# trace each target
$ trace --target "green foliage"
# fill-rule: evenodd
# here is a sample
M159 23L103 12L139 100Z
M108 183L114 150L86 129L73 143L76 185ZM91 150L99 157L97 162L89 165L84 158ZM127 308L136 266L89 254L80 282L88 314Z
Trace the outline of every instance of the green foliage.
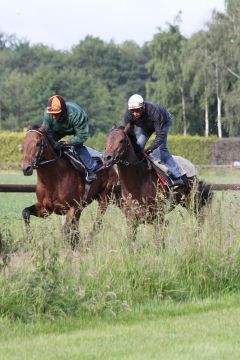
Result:
M172 129L174 134L207 135L218 134L218 136L239 136L239 103L238 99L240 71L239 59L240 53L240 31L239 0L226 0L224 13L214 11L206 31L200 31L188 38L182 36L177 22L167 25L166 29L159 28L152 40L140 46L131 40L118 45L112 41L106 42L97 37L87 36L68 52L55 50L42 44L31 46L28 42L0 32L0 130L21 130L30 123L40 123L49 97L58 92L67 100L78 102L89 114L90 135L109 131L113 123L122 125L128 97L134 93L139 93L151 100L161 104L174 114L175 118ZM221 104L221 109L217 106Z
M133 307L151 302L160 303L165 299L177 302L209 298L223 293L240 292L239 278L240 274L239 237L240 226L238 217L239 209L239 198L228 195L214 200L213 206L206 210L205 219L199 232L199 225L194 217L182 209L177 209L166 217L166 221L154 230L152 226L144 224L139 226L133 252L133 245L127 237L128 229L120 210L112 206L106 215L101 231L95 235L90 245L87 239L91 227L94 208L86 209L81 225L82 242L80 248L72 252L66 239L62 238L59 221L55 218L39 219L32 223L32 243L24 242L24 253L21 247L11 247L12 237L5 231L5 240L9 239L6 251L9 258L0 274L0 314L13 320L20 319L26 322L41 318L53 319L57 317L81 314L91 315L110 316L129 311ZM22 236L18 231L15 242ZM164 238L165 247L161 247L161 242ZM9 229L12 220L7 220ZM10 211L8 218L14 206L14 201Z
M168 135L168 147L171 153L175 155L181 156L189 160L194 164L200 164L204 165L210 164L211 154L209 144L216 141L216 137L209 137L209 138L197 136L193 136L187 135L189 136L175 135ZM149 138L147 146L149 145L154 138L154 135Z
M14 166L12 167L14 168L19 167L22 159L22 144L24 133L22 132L9 132L5 131L0 133L0 141L1 145L0 152L0 156L1 168Z
M104 151L105 146L106 142L107 135L101 132L95 135L96 136L91 137L86 141L86 145L101 152Z
M7 221L1 220L0 225L0 260L1 258L0 265L0 269L5 268L8 264L10 257L10 255L16 251L16 247L11 230L8 225Z
M210 164L210 153L209 144L217 139L213 137L206 138L198 136L176 136L170 135L168 141L169 148L174 155L179 155L184 157L190 160L195 164ZM24 132L0 132L0 141L1 145L0 154L0 161L5 168L11 167L15 168L20 166L22 158L22 153L21 151ZM100 132L93 136L88 138L86 145L91 147L97 150L102 152L104 150L106 141L106 133ZM152 137L148 140L150 141L154 138Z
M48 98L55 93L61 94L66 100L79 103L89 115L90 133L107 132L114 122L122 123L128 95L134 92L142 92L145 96L145 87L144 83L147 76L145 64L148 59L149 54L145 47L142 48L133 42L126 42L120 46L112 42L106 43L100 39L88 36L68 53L54 50L42 45L30 46L28 42L12 40L2 34L0 52L0 129L9 130L19 130L31 123L41 123L43 114Z
M210 151L209 144L217 139L214 137L207 138L198 136L186 136L186 137L178 135L172 136L170 134L168 142L169 148L172 154L177 155L184 157L189 160L194 164L210 164Z

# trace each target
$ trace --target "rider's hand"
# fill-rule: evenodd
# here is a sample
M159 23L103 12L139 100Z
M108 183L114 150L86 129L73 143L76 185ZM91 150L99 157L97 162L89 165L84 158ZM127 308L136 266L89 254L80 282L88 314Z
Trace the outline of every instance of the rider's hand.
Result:
M144 157L148 157L150 155L151 151L148 149L147 148L144 152Z
M61 151L65 148L63 147L66 147L66 143L61 141L57 142L56 143L54 146L54 149L57 151Z

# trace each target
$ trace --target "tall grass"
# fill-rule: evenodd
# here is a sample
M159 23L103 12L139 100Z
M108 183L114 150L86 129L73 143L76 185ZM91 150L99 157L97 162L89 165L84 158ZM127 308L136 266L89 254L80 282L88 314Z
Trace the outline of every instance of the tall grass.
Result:
M78 249L72 251L68 242L61 234L61 217L53 216L45 220L35 219L32 228L33 238L31 242L26 241L22 225L15 226L9 216L0 219L0 242L1 262L0 285L0 315L14 319L18 318L28 321L44 317L52 319L56 317L78 314L89 316L91 314L100 315L107 314L112 316L123 311L130 311L134 306L152 301L161 301L168 299L179 301L216 296L223 293L240 291L240 250L239 195L230 193L222 193L217 196L210 207L206 208L204 219L200 224L194 216L180 207L166 216L163 224L148 225L144 223L138 227L137 236L133 246L129 238L125 217L119 209L112 205L108 208L100 231L92 237L89 236L96 213L96 204L94 203L84 211L80 221L81 243Z

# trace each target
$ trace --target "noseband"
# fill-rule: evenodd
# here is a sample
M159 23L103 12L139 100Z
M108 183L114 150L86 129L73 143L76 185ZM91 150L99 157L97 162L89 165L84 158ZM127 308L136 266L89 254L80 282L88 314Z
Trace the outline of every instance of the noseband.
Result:
M32 165L33 169L37 169L40 166L56 161L55 157L54 159L46 160L42 160L43 155L44 151L45 142L44 141L44 134L41 132L35 129L31 129L27 131L30 132L34 132L39 134L40 136L41 134L41 141L40 148L35 160L32 163Z

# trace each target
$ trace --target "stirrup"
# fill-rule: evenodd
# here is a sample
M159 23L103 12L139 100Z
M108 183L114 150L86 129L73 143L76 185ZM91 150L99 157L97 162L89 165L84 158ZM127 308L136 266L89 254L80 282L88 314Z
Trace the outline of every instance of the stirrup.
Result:
M97 177L95 173L94 172L92 173L87 173L86 177L85 178L86 182L91 183L97 179Z

